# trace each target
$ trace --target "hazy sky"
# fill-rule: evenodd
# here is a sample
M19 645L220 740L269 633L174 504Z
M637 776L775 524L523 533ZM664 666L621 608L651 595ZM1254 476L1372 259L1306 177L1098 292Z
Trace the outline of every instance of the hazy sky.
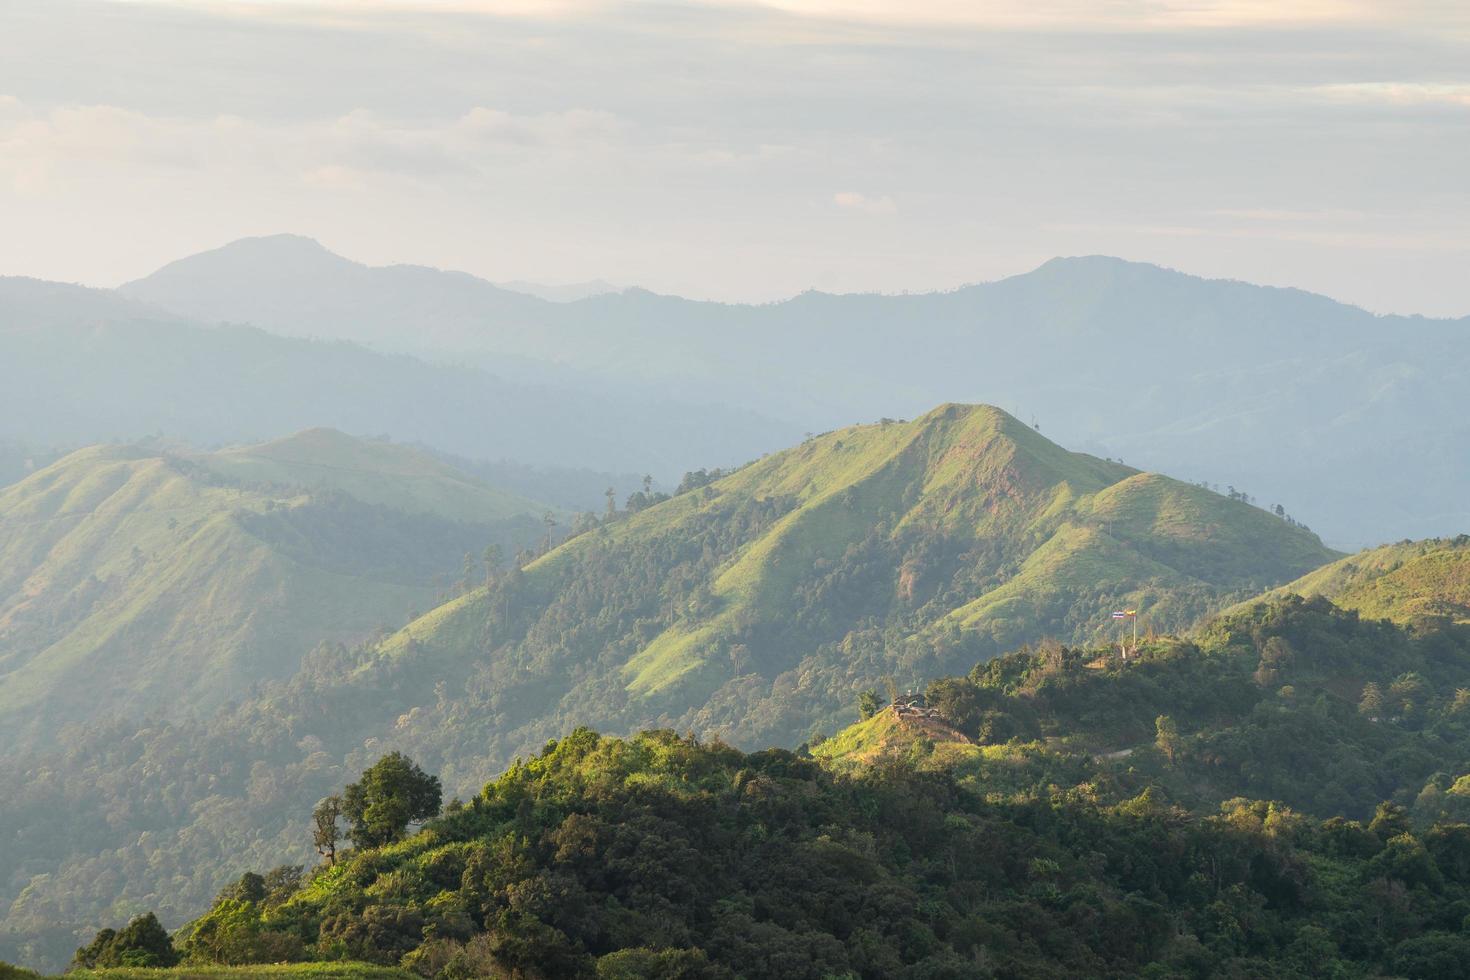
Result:
M1000 0L780 0L774 3L418 2L93 2L0 0L0 271L111 286L179 256L243 236L292 230L371 264L406 261L464 269L493 279L575 280L596 277L694 296L765 300L813 287L832 291L934 289L1021 272L1056 254L1111 253L1209 275L1301 286L1383 311L1470 315L1470 2L1292 0Z

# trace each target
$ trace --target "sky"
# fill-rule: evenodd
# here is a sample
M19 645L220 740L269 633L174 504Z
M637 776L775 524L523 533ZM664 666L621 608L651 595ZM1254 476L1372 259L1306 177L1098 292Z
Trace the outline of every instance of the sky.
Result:
M569 282L595 278L702 298L763 302L813 288L834 292L944 289L1023 272L1056 255L1111 254L1210 276L1305 288L1382 312L1470 315L1470 5L1459 0L1074 0L792 0L629 4L570 0L284 2L0 0L0 272L112 287L179 257L249 235L296 232L369 264L409 262L464 270L494 280Z

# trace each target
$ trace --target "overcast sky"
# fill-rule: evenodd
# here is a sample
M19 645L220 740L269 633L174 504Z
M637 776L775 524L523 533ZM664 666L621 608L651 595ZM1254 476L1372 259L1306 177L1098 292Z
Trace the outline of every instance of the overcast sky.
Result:
M1055 255L1108 253L1216 276L1303 287L1384 312L1470 315L1470 3L1327 0L999 0L781 0L775 3L393 2L93 2L0 0L0 272L115 286L180 256L248 235L296 231L370 264L406 261L456 268L499 280L608 280L701 297L765 300L802 291L928 290L1017 274Z

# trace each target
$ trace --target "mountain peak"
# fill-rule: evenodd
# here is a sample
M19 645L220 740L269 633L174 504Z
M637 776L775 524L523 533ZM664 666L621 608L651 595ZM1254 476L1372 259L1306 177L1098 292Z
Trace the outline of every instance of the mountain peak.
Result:
M364 267L329 250L313 238L294 234L278 234L267 236L241 238L214 249L204 251L171 262L148 276L123 285L119 291L144 299L163 298L165 292L187 282L197 288L204 287L228 289L246 278L256 284L273 280L304 278L319 275L327 271L337 272Z

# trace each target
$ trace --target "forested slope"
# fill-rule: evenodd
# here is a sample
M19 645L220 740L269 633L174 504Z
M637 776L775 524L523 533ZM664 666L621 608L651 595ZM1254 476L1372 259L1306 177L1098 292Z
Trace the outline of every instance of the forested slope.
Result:
M487 486L413 450L317 430L263 446L193 456L125 445L79 450L0 493L0 731L49 739L60 726L110 716L203 716L261 683L294 673L305 652L320 640L356 641L438 601L462 570L463 556L493 543L507 552L533 544L545 533L540 506Z

